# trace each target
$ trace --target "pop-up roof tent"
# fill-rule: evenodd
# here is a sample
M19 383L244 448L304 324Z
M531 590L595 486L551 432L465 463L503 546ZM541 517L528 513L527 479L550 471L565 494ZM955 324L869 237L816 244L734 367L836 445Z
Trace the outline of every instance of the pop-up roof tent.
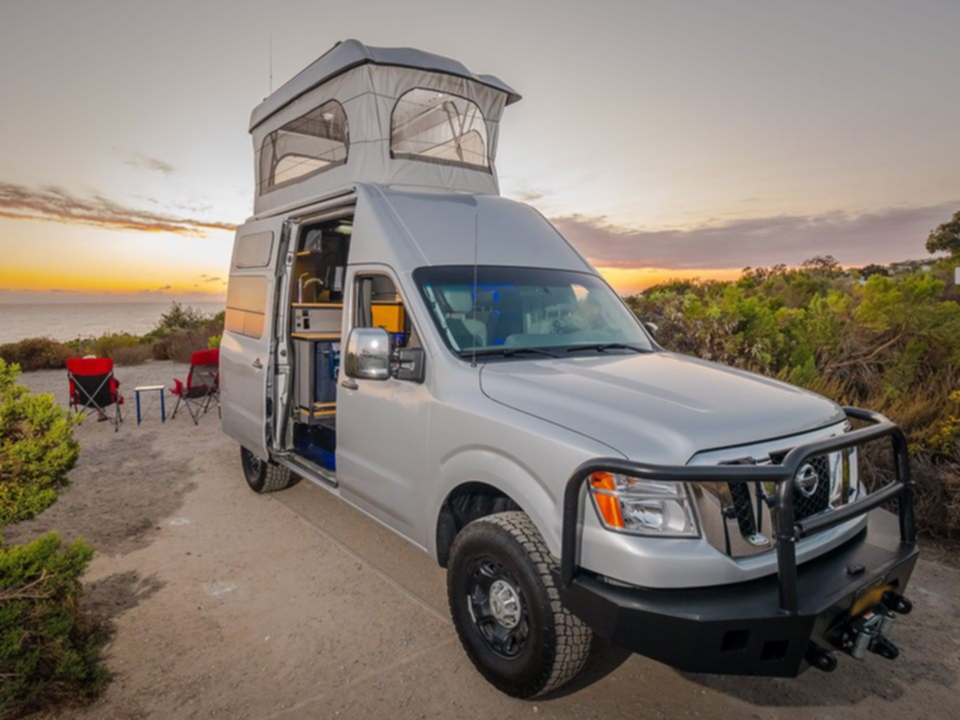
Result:
M457 61L410 48L372 48L352 39L339 43L263 101L252 113L250 129L254 141L256 182L255 214L294 205L351 182L362 181L414 188L442 189L482 194L498 194L495 158L500 118L505 106L521 98L512 88L491 75L475 75Z

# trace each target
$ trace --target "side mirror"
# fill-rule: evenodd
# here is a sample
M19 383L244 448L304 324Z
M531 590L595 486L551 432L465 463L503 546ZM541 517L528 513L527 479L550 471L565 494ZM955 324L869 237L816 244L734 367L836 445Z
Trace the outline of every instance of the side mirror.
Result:
M644 326L654 339L656 337L658 330L658 325L652 322L643 322Z
M394 352L393 357L394 363L392 373L394 377L400 380L405 380L420 383L424 382L425 376L425 352L423 348L399 348Z
M383 328L354 328L349 335L343 362L344 371L347 377L374 380L388 380L391 376L391 340L389 335Z

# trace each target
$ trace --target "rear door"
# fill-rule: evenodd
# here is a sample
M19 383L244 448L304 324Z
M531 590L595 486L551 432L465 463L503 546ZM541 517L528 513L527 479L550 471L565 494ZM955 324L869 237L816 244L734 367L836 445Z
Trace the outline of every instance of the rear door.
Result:
M262 459L268 459L268 438L273 406L273 382L274 320L276 315L277 263L283 239L283 217L250 222L237 229L227 293L225 326L220 348L222 427L227 435Z

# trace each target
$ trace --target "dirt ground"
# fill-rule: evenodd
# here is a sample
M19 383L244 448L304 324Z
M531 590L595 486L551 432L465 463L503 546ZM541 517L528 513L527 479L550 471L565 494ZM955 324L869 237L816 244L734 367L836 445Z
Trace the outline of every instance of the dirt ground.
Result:
M162 363L118 370L128 398L126 421L117 435L106 424L87 421L76 432L84 447L70 487L57 504L34 521L8 529L7 540L20 543L52 528L69 538L83 535L99 549L86 580L86 604L107 621L111 634L105 657L112 679L102 699L87 708L62 710L57 717L88 718L470 718L554 717L559 718L960 718L957 688L960 659L960 571L941 562L921 560L909 590L917 610L899 623L894 638L903 652L896 663L872 656L862 664L845 657L831 676L811 671L795 681L687 675L605 645L596 651L584 676L571 690L531 702L513 700L496 692L475 672L459 646L446 609L444 573L424 554L307 481L270 497L249 492L241 476L238 448L221 434L215 412L195 427L186 414L161 426L156 399L145 408L146 421L136 427L132 387L185 376L186 367ZM63 372L36 372L22 378L33 390L54 392L65 402L66 381Z

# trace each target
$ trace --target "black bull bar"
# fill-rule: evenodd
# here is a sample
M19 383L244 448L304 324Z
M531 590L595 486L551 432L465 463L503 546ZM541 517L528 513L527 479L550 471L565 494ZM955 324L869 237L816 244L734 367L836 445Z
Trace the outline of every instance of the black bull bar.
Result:
M676 628L675 642L680 645L687 636L692 644L706 631L676 617L670 603L676 601L697 617L700 602L715 602L728 608L733 597L748 626L764 630L774 624L796 628L799 635L815 641L817 634L807 635L813 624L837 621L836 606L830 611L827 594L848 593L860 579L875 578L878 573L901 578L904 585L916 560L914 502L906 438L901 430L885 416L866 410L845 406L846 418L868 424L842 435L799 445L790 450L779 465L658 466L614 458L596 458L580 465L567 482L564 495L561 567L561 594L574 612L600 631L602 626L625 639L623 645L684 669L741 674L795 675L801 670L798 654L763 669L746 662L739 668L724 668L728 658L691 661L673 651L652 647L651 627ZM635 589L609 586L578 567L578 554L582 488L591 475L598 472L619 473L650 481L685 483L775 483L777 559L776 589L771 575L763 584L770 592L755 592L759 580L732 586L670 591ZM795 522L793 484L799 469L811 458L869 443L890 437L894 463L895 480L864 497L827 512ZM898 500L899 549L895 549L896 522L891 515L871 516L870 531L885 548L882 553L867 542L852 543L803 565L807 570L798 570L797 543L802 539L827 530L869 513L893 500ZM808 597L810 587L822 587L825 578L845 576L846 566L871 565L876 570L848 578L850 584ZM710 615L711 607L703 607L701 621ZM643 632L649 636L644 640L635 640ZM825 565L835 566L826 574ZM800 575L810 576L800 583ZM800 586L806 588L801 599Z

